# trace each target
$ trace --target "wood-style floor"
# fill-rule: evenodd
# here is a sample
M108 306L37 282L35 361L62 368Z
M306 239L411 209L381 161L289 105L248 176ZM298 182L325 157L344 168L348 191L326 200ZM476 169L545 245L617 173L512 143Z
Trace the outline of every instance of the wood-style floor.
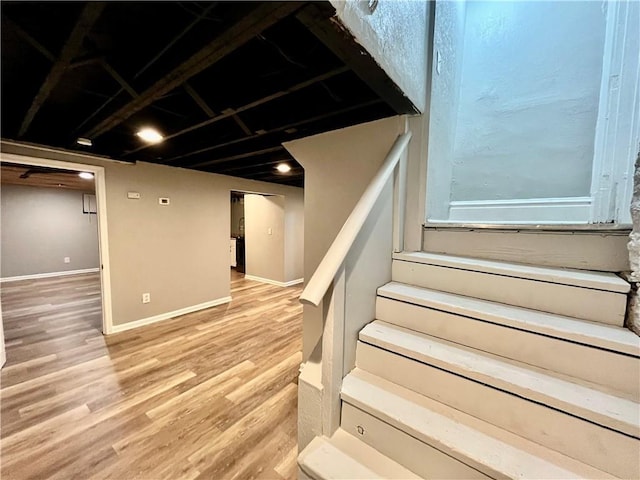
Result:
M297 300L300 288L282 288L250 281L232 272L232 303L104 338L100 333L101 323L99 281L97 274L7 283L2 285L2 306L8 359L1 375L1 441L0 472L2 479L134 479L245 479L254 478L287 479L296 477L296 443L297 373L301 360L302 310Z

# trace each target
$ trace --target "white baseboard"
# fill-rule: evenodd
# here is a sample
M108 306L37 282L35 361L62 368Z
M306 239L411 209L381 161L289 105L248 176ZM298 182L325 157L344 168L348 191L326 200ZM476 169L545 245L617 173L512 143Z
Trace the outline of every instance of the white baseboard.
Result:
M282 282L273 280L252 275L245 274L244 278L250 280L256 281L282 287L287 287L299 284L304 282L304 278L300 278L286 282Z
M176 310L126 323L117 325L113 325L109 333L116 333L133 329L159 322L190 313L201 310L217 306L222 304L231 302L231 297L227 296L214 300Z
M509 224L514 223L523 224L530 223L559 224L574 223L579 224L589 222L593 201L591 197L568 197L564 198L521 199L501 200L450 201L450 210L448 222L489 223Z
M73 270L67 271L55 272L17 276L0 278L0 283L18 281L25 280L46 278L62 276L82 274L92 273L96 273L101 270L98 268L88 268L90 269Z

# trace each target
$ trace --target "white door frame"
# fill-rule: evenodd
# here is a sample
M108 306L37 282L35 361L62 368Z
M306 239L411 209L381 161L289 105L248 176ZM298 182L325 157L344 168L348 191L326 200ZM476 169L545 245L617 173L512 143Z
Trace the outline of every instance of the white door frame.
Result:
M640 28L640 3L633 1L609 1L607 5L606 29L598 117L595 137L591 192L592 200L591 223L610 223L631 224L629 208L633 187L634 163L640 146L640 48L638 32Z
M106 195L105 168L101 166L62 161L1 152L0 161L26 165L47 167L67 170L91 172L94 176L96 195L99 242L99 250L101 267L102 313L102 332L106 335L112 333L113 324L112 317L111 286L108 240L107 208Z

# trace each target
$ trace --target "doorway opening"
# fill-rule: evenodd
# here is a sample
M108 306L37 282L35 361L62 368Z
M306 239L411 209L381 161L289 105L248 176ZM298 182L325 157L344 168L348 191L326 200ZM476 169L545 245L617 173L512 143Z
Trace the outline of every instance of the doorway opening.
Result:
M19 277L29 275L43 276L43 278L63 278L76 274L92 274L96 277L94 286L86 286L89 290L93 288L99 290L99 304L101 316L98 328L102 334L109 334L112 330L112 315L108 239L108 233L106 217L106 188L104 167L14 154L2 153L0 159L2 165L20 165L24 171L17 176L23 175L32 181L41 181L45 183L54 183L50 189L71 190L65 189L64 185L81 181L88 182L89 180L78 177L81 172L84 177L92 176L93 192L87 191L78 194L76 206L78 213L96 234L97 251L80 253L74 257L69 254L60 256L49 250L44 250L45 261L61 262L62 268L45 267L43 272L34 272L15 275L3 272L2 277ZM40 243L49 247L54 243L52 238L36 238ZM2 228L3 243L9 232ZM48 221L58 228L55 219L49 217ZM3 182L8 180L8 176L3 175ZM14 268L21 268L17 264ZM3 210L3 216L7 212ZM41 173L46 171L51 173ZM58 187L60 183L63 187Z
M230 204L231 208L230 215L230 253L231 281L237 280L244 278L246 261L245 252L245 221L244 198L244 192L231 191L230 198Z

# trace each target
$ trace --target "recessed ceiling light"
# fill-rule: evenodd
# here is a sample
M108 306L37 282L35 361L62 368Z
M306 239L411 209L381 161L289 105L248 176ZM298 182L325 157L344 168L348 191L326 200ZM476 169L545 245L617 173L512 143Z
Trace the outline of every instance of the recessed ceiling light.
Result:
M89 180L94 178L94 176L92 173L86 172L80 172L78 177Z
M282 163L280 164L278 164L276 168L279 172L286 173L290 171L291 169L291 168L288 164Z
M150 143L157 143L162 142L164 138L162 134L161 134L156 130L152 128L143 128L135 134L144 141Z
M87 138L79 137L76 141L77 144L85 146L92 146L92 140Z

